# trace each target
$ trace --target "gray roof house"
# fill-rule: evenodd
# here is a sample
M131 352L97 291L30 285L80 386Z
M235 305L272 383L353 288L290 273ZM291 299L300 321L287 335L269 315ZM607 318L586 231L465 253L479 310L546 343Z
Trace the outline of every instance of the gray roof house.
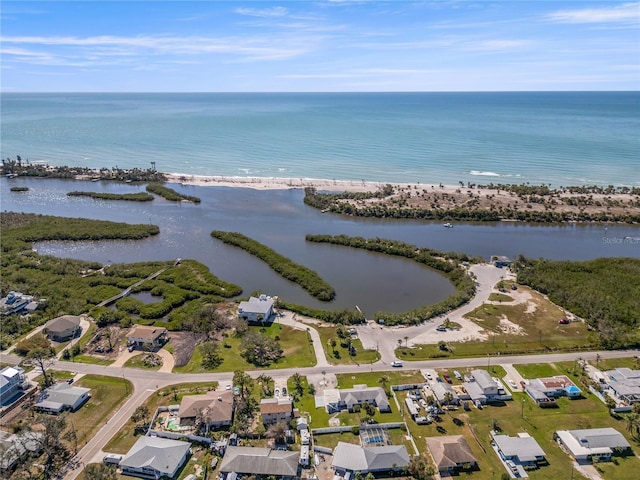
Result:
M0 431L0 471L9 470L13 468L20 460L30 452L37 453L42 449L43 434L36 432L24 432L10 435L6 432Z
M143 436L133 445L125 457L121 460L119 465L124 475L136 476L147 478L158 479L164 476L171 478L175 477L178 471L187 459L191 445L190 443L181 441L157 437Z
M382 412L390 411L390 405L386 393L382 387L368 387L365 385L355 385L353 388L336 390L337 394L337 398L330 389L325 390L325 397L330 399L326 401L326 406L329 413L346 409L352 412L354 405L362 405L365 403L373 404Z
M614 449L631 449L630 445L623 435L613 428L596 428L594 429L572 430L563 430L554 432L554 437L560 445L564 447L569 454L577 460L591 460L595 458L602 460L609 460Z
M270 297L263 294L258 297L250 297L249 301L244 301L239 304L238 309L238 316L241 318L246 320L251 323L265 323L269 321L273 314L273 310L274 300Z
M234 404L234 396L232 391L214 392L216 391L201 395L188 395L183 397L180 406L178 415L179 415L181 425L195 425L199 418L207 428L212 427L216 428L231 425L233 420Z
M52 341L61 342L71 339L81 331L80 322L82 317L70 315L65 315L53 319L47 322L44 328L46 334Z
M368 473L383 472L395 470L400 470L408 465L410 460L408 453L404 445L390 445L370 447L364 447L349 443L339 442L333 452L332 466L339 473L352 472Z
M520 433L515 437L510 437L506 435L493 435L493 439L498 453L504 460L511 460L523 465L533 465L545 459L545 454L535 439L528 434L524 433Z
M54 385L44 390L34 405L36 409L50 413L59 413L64 410L68 410L75 411L90 398L90 389L88 388L74 386L70 385L65 382Z
M220 472L224 474L240 474L271 475L280 477L286 479L294 479L299 478L299 466L300 452L296 451L289 451L273 450L269 448L230 446L226 450L225 454L220 465Z
M427 437L426 440L428 449L440 473L450 473L464 468L467 466L473 466L478 463L463 435L450 435L452 436Z
M636 370L624 367L613 370L607 371L608 383L609 388L619 400L627 404L631 404L640 402L640 370Z

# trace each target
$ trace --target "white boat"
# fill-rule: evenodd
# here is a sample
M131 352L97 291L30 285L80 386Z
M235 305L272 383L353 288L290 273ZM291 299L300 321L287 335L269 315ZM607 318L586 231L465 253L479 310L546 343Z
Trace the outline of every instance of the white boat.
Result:
M452 224L447 222L447 224L446 222L443 226L447 228L453 228L453 225Z

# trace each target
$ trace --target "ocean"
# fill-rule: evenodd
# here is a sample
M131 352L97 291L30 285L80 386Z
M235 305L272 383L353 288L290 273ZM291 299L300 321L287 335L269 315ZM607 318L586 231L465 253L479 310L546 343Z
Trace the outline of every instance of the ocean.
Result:
M114 93L60 93L50 94L2 93L0 156L58 165L99 167L148 168L153 161L159 171L177 174L354 180L400 183L527 183L557 186L580 185L640 186L640 92L522 92L514 93L243 93L168 93L164 94Z

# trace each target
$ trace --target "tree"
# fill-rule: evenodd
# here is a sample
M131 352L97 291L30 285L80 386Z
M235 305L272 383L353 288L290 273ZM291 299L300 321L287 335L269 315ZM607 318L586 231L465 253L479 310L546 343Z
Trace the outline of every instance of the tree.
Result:
M294 385L294 388L300 397L304 393L304 389L303 385L302 376L298 373L297 372L293 374L291 378Z
M238 387L241 400L246 401L250 394L251 390L253 386L253 378L240 369L234 372L233 378L233 382L234 386Z
M389 376L385 374L386 375L382 375L378 380L378 382L382 387L386 394L388 392L387 388L390 382L390 380Z
M223 359L219 352L219 346L217 342L213 341L207 341L200 345L199 347L202 358L201 364L203 368L208 369L214 369L218 367L223 361Z
M444 404L445 402L448 406L453 400L453 398L454 398L452 393L448 391L446 391L443 396Z
M427 461L424 455L412 456L406 471L416 480L432 480L435 470L432 464Z
M273 439L275 444L281 444L285 443L286 432L288 428L287 427L286 423L282 422L277 423L269 426L266 433L267 438Z
M262 386L263 392L267 395L271 394L271 383L273 382L273 378L263 373L257 377L258 382L260 382Z
M404 336L405 343L405 347L408 348L408 340L409 336Z
M42 415L37 418L36 423L40 423L43 427L41 430L42 435L41 439L42 443L43 461L42 460L44 478L53 478L61 468L66 464L70 454L67 448L63 442L63 433L67 426L65 414L56 416L50 415Z
M612 411L616 406L616 400L609 396L606 396L605 401L606 406L610 413L612 412Z
M441 341L438 342L438 346L439 350L443 351L447 351L448 349L446 342L445 342L441 340Z
M282 357L283 351L280 346L279 342L272 338L257 332L249 332L243 336L241 344L242 355L248 362L260 367L269 365Z
M131 417L131 420L136 423L141 423L146 424L148 420L150 413L148 407L144 405L139 405L134 411Z
M95 480L117 480L117 472L116 468L104 464L98 463L91 463L86 466L84 470L84 477L88 479Z
M47 388L55 383L53 377L48 374L47 370L49 366L49 361L55 353L52 348L36 348L31 350L27 356L32 362L36 364L36 368L40 369L42 373L43 377L43 383L42 381L43 388Z

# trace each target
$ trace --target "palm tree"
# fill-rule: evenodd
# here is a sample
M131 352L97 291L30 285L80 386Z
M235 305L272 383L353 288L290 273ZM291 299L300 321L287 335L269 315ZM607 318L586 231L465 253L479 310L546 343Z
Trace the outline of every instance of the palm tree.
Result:
M277 424L270 425L266 433L267 438L273 439L275 444L281 444L285 442L287 426L284 422L278 422Z
M447 391L446 393L445 391L443 398L444 402L448 405L453 401L453 395L451 392Z
M387 386L388 386L390 382L390 377L389 379L388 375L383 375L378 379L378 383L380 383L384 391L387 393Z
M262 385L263 390L267 395L271 393L271 389L270 387L273 380L273 378L263 373L257 377L257 379Z
M297 372L293 374L291 378L293 382L295 390L297 391L300 396L304 393L304 389L302 383L302 376L298 373Z
M408 336L404 336L405 343L405 347L408 347L408 338L409 338Z

